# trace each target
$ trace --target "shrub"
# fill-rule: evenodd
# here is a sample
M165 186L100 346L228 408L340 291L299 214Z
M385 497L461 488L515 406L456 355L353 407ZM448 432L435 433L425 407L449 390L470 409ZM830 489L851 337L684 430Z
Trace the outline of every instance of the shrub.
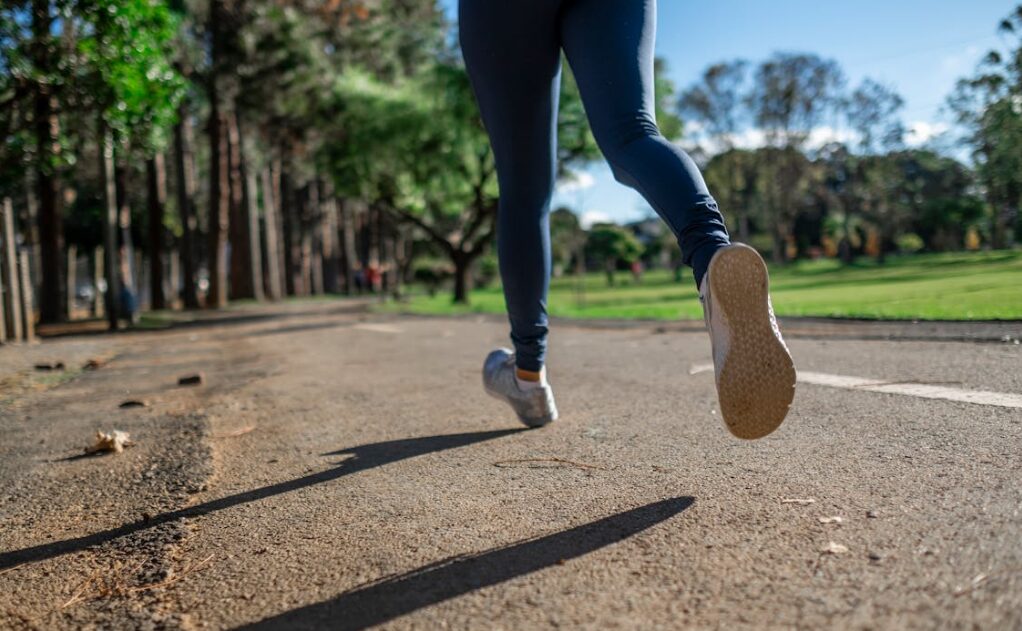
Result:
M909 254L918 252L924 248L924 242L921 237L914 233L907 233L898 237L896 242L899 252Z

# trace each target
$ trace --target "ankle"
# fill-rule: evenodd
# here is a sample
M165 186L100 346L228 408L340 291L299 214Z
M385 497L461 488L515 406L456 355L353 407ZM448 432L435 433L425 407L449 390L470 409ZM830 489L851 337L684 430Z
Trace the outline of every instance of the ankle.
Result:
M520 389L527 390L542 387L546 385L546 377L545 368L542 368L538 371L530 371L516 367L515 372L516 381Z

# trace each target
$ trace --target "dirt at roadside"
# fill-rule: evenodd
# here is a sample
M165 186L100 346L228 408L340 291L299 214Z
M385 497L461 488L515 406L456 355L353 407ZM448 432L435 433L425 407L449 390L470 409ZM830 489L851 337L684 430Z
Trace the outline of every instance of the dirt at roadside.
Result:
M204 560L187 557L181 547L194 534L185 511L195 494L205 490L213 473L207 406L266 369L239 338L220 339L205 330L52 340L37 345L0 348L0 521L5 525L0 550L0 628L46 629L83 627L188 628L189 619L165 606L165 587L203 569ZM128 431L135 445L118 454L87 456L83 452L97 430L116 430ZM202 373L202 384L178 386L179 377Z

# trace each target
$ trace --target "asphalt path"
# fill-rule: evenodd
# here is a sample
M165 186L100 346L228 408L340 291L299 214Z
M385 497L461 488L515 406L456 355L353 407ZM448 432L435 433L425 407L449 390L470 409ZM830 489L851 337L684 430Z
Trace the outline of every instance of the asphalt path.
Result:
M151 333L51 340L33 348L0 348L0 628L363 628L378 625L395 629L658 628L1022 628L1022 353L1015 324L915 328L881 324L789 323L790 344L801 376L792 412L778 433L749 443L730 437L718 417L707 336L695 325L580 325L559 321L552 336L549 371L563 418L545 429L525 431L501 404L482 393L479 371L487 350L508 342L500 319L378 316L330 305L262 309ZM136 444L120 454L82 457L95 429L129 430ZM62 377L24 369L57 358L72 368ZM203 384L178 387L176 378L200 371ZM90 357L103 359L98 370L76 371Z

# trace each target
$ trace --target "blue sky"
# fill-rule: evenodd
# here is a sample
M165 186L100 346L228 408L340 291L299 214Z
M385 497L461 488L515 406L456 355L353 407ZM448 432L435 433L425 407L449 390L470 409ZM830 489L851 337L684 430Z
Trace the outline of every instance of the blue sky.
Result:
M755 63L777 51L812 52L840 63L852 86L867 76L893 87L905 98L904 122L921 133L920 140L950 122L940 109L957 78L969 74L986 51L1002 43L995 27L1018 3L1008 0L861 0L857 2L835 2L827 0L719 0L696 2L688 0L660 0L657 35L657 55L667 59L670 77L680 89L696 81L708 64L741 57ZM554 203L567 205L590 221L609 218L618 221L636 219L652 212L639 195L616 183L603 163L587 167L579 183L560 188ZM441 0L453 20L457 0Z

